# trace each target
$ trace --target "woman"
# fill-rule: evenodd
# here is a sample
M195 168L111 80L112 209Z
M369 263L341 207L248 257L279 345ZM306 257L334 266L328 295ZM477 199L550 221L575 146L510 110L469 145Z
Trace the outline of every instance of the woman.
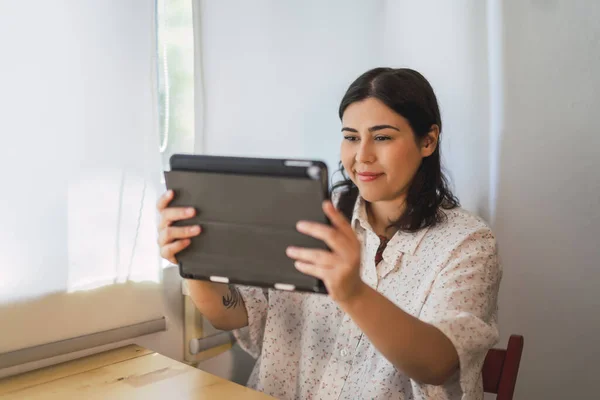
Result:
M501 274L494 235L483 221L461 209L448 187L440 166L440 135L442 126L436 97L430 85L422 75L411 69L376 68L363 74L350 87L341 102L339 115L342 122L341 169L345 180L334 187L333 202L325 202L322 209L332 222L331 227L302 220L297 225L298 231L326 242L331 251L288 247L287 253L300 271L324 280L329 296L220 285L189 280L190 291L199 310L218 328L234 331L240 345L257 359L248 385L281 399L482 399L481 369L486 353L497 341L497 297ZM189 244L189 238L200 233L201 227L179 228L169 226L173 221L190 217L184 210L166 207L173 196L169 191L158 203L162 216L159 239L163 257L176 263L175 254Z

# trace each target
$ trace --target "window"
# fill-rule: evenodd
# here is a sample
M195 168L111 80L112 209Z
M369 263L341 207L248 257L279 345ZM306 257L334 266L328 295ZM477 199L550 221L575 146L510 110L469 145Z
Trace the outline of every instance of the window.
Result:
M192 0L157 0L158 37L158 79L160 134L160 149L164 169L168 169L168 159L171 154L182 152L188 153L193 152L194 146L194 36Z
M3 89L2 108L12 110L3 116L2 130L10 133L4 141L2 163L4 187L0 211L1 215L0 242L2 258L0 267L0 369L16 364L15 351L162 318L164 311L162 295L161 262L156 242L156 198L163 191L157 88L156 4L145 2L107 2L84 1L64 3L36 3L35 13L24 3L0 8L0 44L5 51L0 82ZM171 122L172 134L167 147L182 149L189 138L182 125ZM171 90L171 101L184 115L189 105ZM174 64L172 85L184 85Z

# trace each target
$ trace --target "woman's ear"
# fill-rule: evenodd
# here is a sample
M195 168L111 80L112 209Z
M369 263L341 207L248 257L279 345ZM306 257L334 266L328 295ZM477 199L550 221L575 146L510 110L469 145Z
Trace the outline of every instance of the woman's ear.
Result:
M422 138L421 143L421 156L426 157L430 156L435 150L437 148L440 130L439 132L439 125L433 124L430 129L426 136Z

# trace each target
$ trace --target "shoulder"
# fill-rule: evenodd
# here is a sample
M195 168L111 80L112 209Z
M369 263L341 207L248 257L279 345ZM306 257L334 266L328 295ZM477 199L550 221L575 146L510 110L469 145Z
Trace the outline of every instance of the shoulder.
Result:
M438 243L447 251L451 251L468 246L478 247L481 251L496 253L496 238L487 222L482 218L462 208L458 207L450 210L441 210L445 215L445 219L441 222L434 226L429 228L425 238Z
M446 220L429 228L419 247L417 259L427 268L431 268L433 275L443 283L449 280L481 282L492 285L498 284L502 276L502 267L499 259L496 239L488 224L481 218L461 208L457 208L449 210L443 210L446 215Z
M438 228L442 231L448 232L467 231L467 232L485 230L491 233L491 229L486 221L482 218L460 207L458 207L447 210L442 209L442 212L446 215L446 220L434 228Z

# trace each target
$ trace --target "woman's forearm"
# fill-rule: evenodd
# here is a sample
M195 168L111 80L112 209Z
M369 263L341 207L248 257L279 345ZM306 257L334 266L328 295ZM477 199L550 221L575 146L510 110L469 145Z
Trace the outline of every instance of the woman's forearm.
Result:
M197 280L187 280L188 288L193 301L197 308L211 323L215 328L223 330L229 330L238 329L248 325L248 317L244 302L237 289L232 285L223 284Z

